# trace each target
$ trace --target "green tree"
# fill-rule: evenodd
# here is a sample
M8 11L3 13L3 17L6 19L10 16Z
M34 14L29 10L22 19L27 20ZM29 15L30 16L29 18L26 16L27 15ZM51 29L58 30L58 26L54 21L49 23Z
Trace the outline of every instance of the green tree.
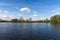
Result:
M49 22L48 17L47 19L46 17L45 22Z
M55 15L53 16L52 16L50 20L52 24L53 23L60 23L60 15Z
M18 19L12 19L11 22L18 22Z

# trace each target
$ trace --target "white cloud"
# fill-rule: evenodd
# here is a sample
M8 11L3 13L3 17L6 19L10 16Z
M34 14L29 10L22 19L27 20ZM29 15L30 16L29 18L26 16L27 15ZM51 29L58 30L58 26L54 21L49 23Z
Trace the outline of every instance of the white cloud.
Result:
M9 11L5 10L2 12L9 13L7 12Z
M4 15L0 14L0 19L5 20L10 20L15 18L16 17Z
M3 10L0 10L0 14L2 11Z
M0 10L0 13L8 13L8 11L6 10Z
M60 15L60 13L54 13L50 16L59 15Z
M60 15L60 13L55 13L55 15Z
M30 12L30 9L27 7L23 7L25 8L21 8L20 11L25 12Z
M53 13L52 15L49 16L51 17L55 15L60 15L60 13L56 12L57 13Z
M33 16L35 17L39 15L38 14L35 10L32 15Z
M58 9L52 11L53 14L50 16L59 15L60 15L60 8L56 8Z
M34 15L31 15L35 17L39 15L37 14L33 14Z
M19 17L24 15L18 14L16 15Z
M4 20L7 20L7 16L5 15L0 15L0 18Z

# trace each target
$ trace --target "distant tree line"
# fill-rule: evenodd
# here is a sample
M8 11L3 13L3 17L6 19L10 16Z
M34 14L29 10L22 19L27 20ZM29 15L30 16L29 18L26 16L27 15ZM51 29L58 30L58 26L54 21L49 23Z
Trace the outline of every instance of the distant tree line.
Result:
M46 18L45 20L38 20L34 21L31 19L23 20L25 19L18 19L14 18L16 19L11 19L10 21L4 20L0 20L0 22L44 22L48 23L50 21Z
M24 18L20 18L23 20L14 19L11 20L11 22L41 22L50 23L48 22L53 23L60 23L60 15L55 15L51 17L49 21L47 17L45 20L42 20L32 21L32 18L31 18L28 20L24 20L22 19Z
M10 21L4 20L0 20L0 22L41 22L50 23L48 22L53 23L60 23L60 15L55 15L51 17L49 21L47 17L45 20L39 20L33 21L32 18L31 18L24 20L23 17L20 17L20 19L14 18L16 19L11 19Z

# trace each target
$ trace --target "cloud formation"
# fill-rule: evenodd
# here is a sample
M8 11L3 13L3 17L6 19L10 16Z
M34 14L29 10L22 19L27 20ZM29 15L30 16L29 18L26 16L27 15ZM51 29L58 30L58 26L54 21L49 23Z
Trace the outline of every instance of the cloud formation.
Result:
M38 16L37 12L35 11L34 11L32 16L36 17L37 16Z
M5 20L10 20L16 18L12 16L2 15L0 14L0 19Z
M4 13L2 12L7 13L9 12L6 10L0 10L0 13Z
M39 15L37 14L33 14L34 15L31 15L35 17Z
M3 11L6 13L8 13L8 11L6 10Z
M8 20L6 19L10 18L5 15L0 15L0 18L4 20Z
M2 11L3 10L0 10L0 14Z
M30 12L30 10L32 10L27 7L23 7L25 8L21 8L20 11L25 12Z

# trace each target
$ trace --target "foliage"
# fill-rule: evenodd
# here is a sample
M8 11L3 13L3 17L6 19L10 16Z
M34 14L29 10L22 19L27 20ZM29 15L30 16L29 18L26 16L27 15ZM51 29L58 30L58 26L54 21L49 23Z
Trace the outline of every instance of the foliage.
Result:
M51 17L50 22L53 23L60 23L60 15L55 15Z
M18 19L12 19L11 22L18 22Z

